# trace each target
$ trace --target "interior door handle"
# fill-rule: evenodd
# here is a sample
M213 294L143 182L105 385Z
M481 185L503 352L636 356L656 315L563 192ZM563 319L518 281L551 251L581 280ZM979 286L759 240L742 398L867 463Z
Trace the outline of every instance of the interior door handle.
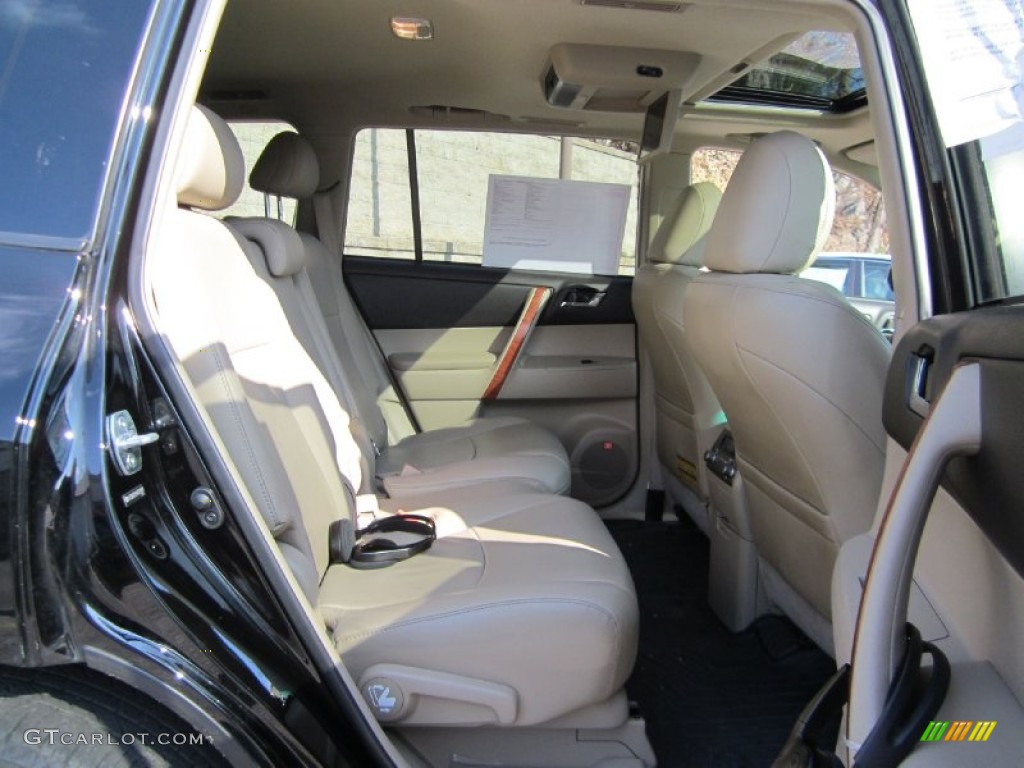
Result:
M847 727L847 743L853 753L858 751L884 712L893 675L906 646L907 607L915 563L926 519L948 462L955 457L977 455L982 443L982 379L980 363L968 363L956 367L941 395L930 409L930 416L908 453L895 487L890 494L876 540L856 622Z
M600 305L606 296L606 292L587 289L572 288L564 296L559 305L560 307L583 308L594 308Z
M910 410L922 418L927 418L930 408L930 402L925 398L930 362L929 358L923 355L911 354L909 358L909 375L910 381L907 404Z

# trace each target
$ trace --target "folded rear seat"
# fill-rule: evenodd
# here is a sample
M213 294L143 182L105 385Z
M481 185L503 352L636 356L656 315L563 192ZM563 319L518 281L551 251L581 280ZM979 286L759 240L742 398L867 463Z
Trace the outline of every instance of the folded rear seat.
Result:
M481 418L460 426L412 434L408 419L392 385L380 352L344 284L340 257L331 254L317 237L299 232L305 252L305 267L310 277L295 278L303 300L319 310L331 352L312 355L330 382L341 379L345 391L339 393L377 454L372 469L390 496L400 498L501 479L514 480L535 490L561 494L569 492L570 467L565 450L553 433L519 418ZM304 137L290 131L273 137L250 173L250 187L267 194L298 199L312 198L319 182L319 164L314 150ZM272 261L270 267L275 278L292 275L302 266L286 261L279 265ZM259 237L259 225L232 221L249 237ZM336 376L329 368L342 368L343 376Z
M144 272L156 324L181 365L213 429L312 605L320 611L347 666L381 720L420 724L523 726L597 712L627 712L622 687L636 657L637 601L623 557L592 509L569 498L535 493L488 495L483 486L452 492L475 496L481 512L473 525L454 528L424 553L380 570L361 570L331 562L327 538L334 520L356 520L352 487L360 486L362 457L336 393L295 335L276 293L253 268L265 254L221 221L191 209L219 210L233 203L241 189L244 171L241 151L227 126L214 114L198 106L191 114L177 175L179 207L166 212L153 234Z

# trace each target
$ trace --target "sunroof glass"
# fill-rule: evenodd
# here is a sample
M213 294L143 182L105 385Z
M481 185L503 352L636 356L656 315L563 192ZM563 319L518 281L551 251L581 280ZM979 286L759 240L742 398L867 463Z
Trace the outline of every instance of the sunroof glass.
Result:
M754 67L733 83L712 96L713 101L740 101L842 111L861 105L864 98L864 76L853 35L849 33L814 31L805 34L766 61Z

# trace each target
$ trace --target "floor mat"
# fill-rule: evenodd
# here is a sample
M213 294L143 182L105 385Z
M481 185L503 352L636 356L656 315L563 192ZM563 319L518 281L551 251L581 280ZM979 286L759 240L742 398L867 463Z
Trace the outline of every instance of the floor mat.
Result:
M635 521L609 521L609 529L622 550L633 573L640 604L640 648L636 668L626 687L631 699L637 702L647 723L647 731L662 768L752 768L771 765L800 711L833 672L835 663L784 617L764 617L744 632L733 634L716 618L706 600L709 541L691 522L646 523Z

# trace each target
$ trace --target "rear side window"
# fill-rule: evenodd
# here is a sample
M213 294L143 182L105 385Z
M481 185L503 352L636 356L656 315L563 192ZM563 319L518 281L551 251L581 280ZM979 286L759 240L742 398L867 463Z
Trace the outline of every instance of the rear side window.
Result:
M357 135L351 177L345 240L345 254L456 263L563 271L591 271L590 251L608 244L609 263L596 269L603 274L633 274L635 264L637 177L635 151L615 146L615 142L525 134L429 130L365 129ZM495 227L507 227L506 240L555 258L504 262L495 258ZM592 223L579 237L572 236L573 216ZM594 220L608 225L606 230L594 232ZM414 205L413 184L418 192L418 206ZM417 256L417 225L421 252ZM607 222L621 213L621 220ZM608 210L608 217L595 213Z
M348 197L344 253L350 255L406 259L416 259L406 131L395 129L368 129L359 132L356 139Z

